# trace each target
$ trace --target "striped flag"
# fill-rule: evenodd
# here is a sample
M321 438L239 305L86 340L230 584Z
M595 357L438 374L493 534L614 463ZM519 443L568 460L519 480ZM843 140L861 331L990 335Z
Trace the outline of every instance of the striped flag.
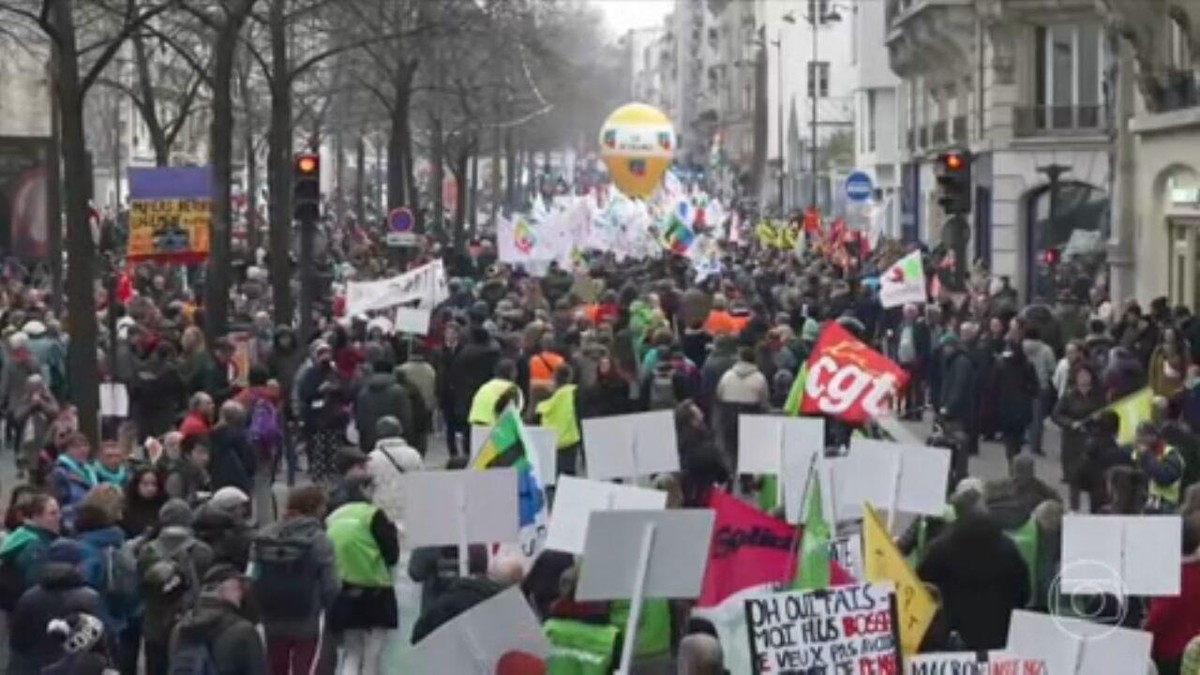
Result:
M515 407L510 405L500 416L470 467L479 470L494 468L515 468L518 472L520 523L522 527L533 524L546 506L543 491L535 476L529 454L533 447L526 434L524 426Z

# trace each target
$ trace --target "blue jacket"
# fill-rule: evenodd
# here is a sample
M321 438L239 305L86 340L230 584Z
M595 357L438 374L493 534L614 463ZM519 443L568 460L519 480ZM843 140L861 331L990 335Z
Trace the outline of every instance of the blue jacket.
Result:
M58 457L49 479L51 493L60 503L63 513L63 522L68 531L73 530L76 507L98 482L94 469L88 464L80 464L64 453Z
M80 533L74 537L84 546L85 555L81 568L83 579L87 586L97 591L101 597L104 616L99 617L114 635L125 628L136 607L119 602L114 603L112 598L107 596L108 582L108 549L120 549L126 539L123 531L118 525Z

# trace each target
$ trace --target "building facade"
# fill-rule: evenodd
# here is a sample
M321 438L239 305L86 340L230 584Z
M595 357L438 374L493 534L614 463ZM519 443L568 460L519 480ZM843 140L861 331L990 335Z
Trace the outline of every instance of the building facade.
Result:
M899 88L902 167L899 184L904 235L934 245L940 242L945 218L938 205L933 167L938 154L953 147L971 150L974 193L969 254L1012 282L1029 299L1053 299L1073 285L1078 296L1080 285L1067 279L1100 274L1106 265L1104 244L1112 159L1107 79L1112 58L1095 4L1080 0L1058 2L927 0L888 0L884 8L890 66L901 79Z
M848 224L859 229L868 229L890 237L902 236L899 192L902 160L900 115L903 108L900 96L901 81L888 65L886 10L884 3L864 2L856 4L856 59L857 73L854 97L855 135L855 169L867 174L871 179L874 190L871 199L856 212L847 214Z

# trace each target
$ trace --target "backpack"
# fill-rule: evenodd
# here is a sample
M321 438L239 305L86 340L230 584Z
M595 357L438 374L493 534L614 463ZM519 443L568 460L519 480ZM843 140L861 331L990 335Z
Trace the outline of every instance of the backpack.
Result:
M255 567L252 594L260 611L265 618L290 618L310 615L314 609L316 595L311 590L317 579L318 565L313 550L313 540L296 536L282 536L260 535L252 540L251 561Z
M209 644L204 642L185 642L170 653L168 675L219 675L220 671L218 669Z
M144 541L139 537L126 542L119 547L110 547L103 550L104 566L104 582L103 595L111 605L114 601L128 603L137 600L142 579L138 573L137 556Z
M249 441L257 450L271 454L278 448L282 440L278 413L274 406L264 398L259 397L252 403L248 435Z
M177 616L190 607L200 587L200 579L192 551L200 542L194 539L168 554L163 551L159 541L152 541L142 548L138 561L140 587L145 591L147 601L154 601L170 609L168 613Z
M17 562L18 554L10 553L0 558L0 609L11 613L15 608L20 597L25 589L24 580Z
M677 404L675 393L675 373L673 367L660 365L653 373L650 385L649 398L649 410L660 410L673 409Z

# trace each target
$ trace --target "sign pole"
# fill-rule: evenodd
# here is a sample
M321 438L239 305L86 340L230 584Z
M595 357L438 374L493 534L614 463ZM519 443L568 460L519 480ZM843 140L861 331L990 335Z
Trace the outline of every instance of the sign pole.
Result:
M626 626L618 675L632 675L631 669L636 645L637 631L643 609L645 586L656 527L654 523L646 523L639 554L637 572Z
M460 486L457 493L458 509L459 539L458 545L459 559L459 573L461 578L465 578L469 576L469 548L467 530L467 501L465 492Z

